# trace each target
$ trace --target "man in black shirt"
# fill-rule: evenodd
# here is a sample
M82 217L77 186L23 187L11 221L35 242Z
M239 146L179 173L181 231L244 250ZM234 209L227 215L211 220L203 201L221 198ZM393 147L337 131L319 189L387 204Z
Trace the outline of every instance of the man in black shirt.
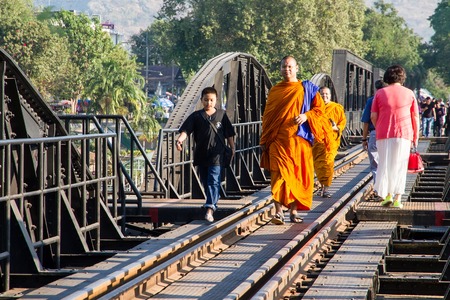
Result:
M182 149L182 143L192 132L195 142L194 159L193 164L197 167L202 185L206 195L206 202L204 206L207 209L205 219L210 222L214 222L213 213L217 208L217 204L220 194L220 185L221 165L224 159L225 151L225 139L227 139L228 144L231 148L233 157L235 152L234 138L235 134L234 129L225 111L221 109L216 109L217 91L212 87L208 87L202 90L201 99L203 109L193 112L185 121L181 126L179 130L180 134L176 141L176 147L180 152ZM213 130L212 126L216 127Z
M422 134L425 138L430 136L432 132L433 124L436 119L435 107L435 103L431 101L431 97L427 97L425 101L426 102L421 105L422 117Z

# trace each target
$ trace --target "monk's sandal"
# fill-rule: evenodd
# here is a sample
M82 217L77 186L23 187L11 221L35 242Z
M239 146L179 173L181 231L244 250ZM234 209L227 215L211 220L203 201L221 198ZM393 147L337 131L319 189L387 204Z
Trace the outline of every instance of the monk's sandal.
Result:
M283 225L285 223L284 218L281 214L277 213L271 220L272 223L276 225Z

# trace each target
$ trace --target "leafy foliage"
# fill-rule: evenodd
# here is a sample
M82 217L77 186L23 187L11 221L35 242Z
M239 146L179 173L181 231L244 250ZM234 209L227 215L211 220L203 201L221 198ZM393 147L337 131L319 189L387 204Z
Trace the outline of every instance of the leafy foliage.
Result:
M430 68L435 68L436 72L442 77L446 84L450 84L450 74L448 71L450 67L449 56L450 58L450 6L449 1L441 1L436 9L434 14L430 17L430 23L435 32L431 39L431 47L430 51L432 54L431 59L427 61Z
M427 75L427 71L423 64L422 53L423 48L420 38L409 28L408 28L404 19L398 16L397 12L392 4L387 4L382 0L374 3L374 9L367 9L365 14L364 39L367 43L367 54L365 58L372 63L380 68L384 69L394 64L399 64L406 68L407 78L405 85L412 89L420 88L422 86L424 79Z
M433 69L428 72L428 75L426 79L425 78L424 87L425 87L430 91L432 95L436 98L448 99L448 95L450 95L450 88L444 81L442 77L438 74L437 75L436 71Z
M13 31L19 24L34 20L34 17L32 7L32 0L20 0L16 1L4 0L0 0L0 38L1 44L3 44L4 38L8 33Z
M388 4L383 1L374 2L374 8L365 10L365 24L363 28L364 36L367 46L367 53L365 57L370 62L379 67L384 69L394 64L401 64L407 70L407 74L412 74L420 70L418 67L421 63L421 59L419 51L420 43L420 39L411 29L407 27L406 22L402 18L398 16L396 11L392 4Z
M132 37L131 43L136 59L121 52L113 46L109 37L102 31L98 20L64 11L55 14L46 9L36 17L32 10L32 0L0 0L0 42L11 52L45 97L73 99L74 103L81 95L90 96L100 112L131 113L136 121L142 116L147 100L140 94L142 78L136 73L140 65L147 63L175 63L181 67L185 76L195 73L209 59L224 52L245 52L254 56L265 65L274 82L280 78L278 72L280 58L285 55L294 55L300 64L302 77L308 78L313 74L321 72L330 73L332 49L345 48L383 68L398 62L407 68L409 86L420 86L425 80L429 68L436 66L436 74L441 74L447 83L450 79L445 77L448 53L448 1L442 1L431 20L436 33L432 40L432 45L421 45L420 40L397 14L393 6L382 1L376 2L374 8L365 10L363 0L282 0L274 2L250 0L164 0L157 19L151 26Z
M142 88L144 84L144 78L137 73L137 64L132 60L128 59L128 55L121 47L114 47L92 70L95 75L87 80L85 94L96 100L95 103L98 113L103 114L117 114L119 109L129 106L136 112L135 116L139 119L142 108L145 104L146 98ZM121 114L127 114L123 109Z
M143 34L149 34L156 52L163 62L175 62L180 65L186 75L196 72L207 60L224 52L244 52L252 55L266 66L276 80L278 78L279 60L286 55L294 55L301 65L303 75L321 72L331 72L331 57L333 48L346 48L358 54L363 54L362 32L361 28L364 16L363 11L364 3L360 0L343 1L317 0L282 0L273 2L250 0L165 0L158 16L159 21L155 22L139 37L134 36L134 40L144 40ZM142 51L136 54L141 55Z
M92 20L84 14L76 15L68 11L63 10L56 13L53 18L52 27L54 32L67 39L70 53L71 61L76 65L76 71L72 76L70 84L73 93L70 98L74 101L83 95L86 87L86 83L93 77L97 76L96 71L102 60L113 47L111 40L106 33L102 31L101 25L97 19Z
M61 83L66 81L68 77L73 71L74 67L70 60L66 40L52 34L46 24L38 21L32 13L31 7L29 1L21 1L13 2L0 0L0 39L5 50L11 55L39 89L44 98L50 99L57 95L65 94L69 91Z
M113 45L112 41L108 34L103 31L99 20L90 18L83 14L78 15L64 10L54 13L47 9L37 15L33 13L31 0L10 1L0 0L0 40L3 46L13 57L37 87L46 99L70 99L72 103L71 113L75 113L76 105L81 96L91 99L91 103L97 108L96 112L113 114L120 113L130 116L132 124L146 123L149 131L143 133L149 136L153 135L160 128L151 121L152 117L144 118L143 114L147 105L147 99L142 89L144 80L139 71L140 65L123 48Z

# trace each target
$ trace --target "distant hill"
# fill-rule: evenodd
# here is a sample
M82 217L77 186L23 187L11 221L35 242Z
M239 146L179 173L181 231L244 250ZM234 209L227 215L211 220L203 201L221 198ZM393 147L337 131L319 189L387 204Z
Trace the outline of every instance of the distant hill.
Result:
M89 15L100 15L102 22L106 22L113 23L118 32L124 34L125 39L145 28L150 25L162 5L163 0L64 0L34 0L35 6L52 6L56 9L74 10L85 13ZM432 15L440 0L426 0L422 1L412 0L384 0L385 2L394 4L400 16L405 19L409 27L427 42L434 33L429 24L428 17ZM372 6L376 0L364 0L367 6Z
M103 23L110 23L114 24L117 31L125 36L125 40L131 36L148 27L162 6L163 0L78 0L34 0L34 6L39 7L53 6L55 10L65 9L66 10L74 10L78 12L82 12L88 15L99 15Z

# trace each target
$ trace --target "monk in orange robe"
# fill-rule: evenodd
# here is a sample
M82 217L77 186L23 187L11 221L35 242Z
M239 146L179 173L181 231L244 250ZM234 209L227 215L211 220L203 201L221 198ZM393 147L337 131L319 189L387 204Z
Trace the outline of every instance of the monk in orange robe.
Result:
M290 221L298 223L303 220L297 216L297 210L309 210L312 205L314 181L314 170L312 152L312 140L298 136L299 126L308 125L308 129L316 141L328 143L323 119L324 109L324 103L317 89L312 91L309 105L305 106L304 113L301 113L305 99L305 88L303 83L297 79L298 66L296 60L290 55L281 60L281 74L284 80L270 88L262 120L262 134L260 140L262 154L260 163L261 167L270 171L272 195L275 205L276 213L272 220L273 224L284 224L283 206L290 208Z
M329 121L329 125L332 129L329 134L331 135L329 138L329 149L327 150L324 143L314 142L313 149L314 167L317 178L321 186L321 196L324 198L330 198L331 194L329 191L334 174L334 163L340 144L342 133L346 125L346 118L344 109L341 104L331 101L331 90L327 87L320 87L320 93L325 104L325 116Z

